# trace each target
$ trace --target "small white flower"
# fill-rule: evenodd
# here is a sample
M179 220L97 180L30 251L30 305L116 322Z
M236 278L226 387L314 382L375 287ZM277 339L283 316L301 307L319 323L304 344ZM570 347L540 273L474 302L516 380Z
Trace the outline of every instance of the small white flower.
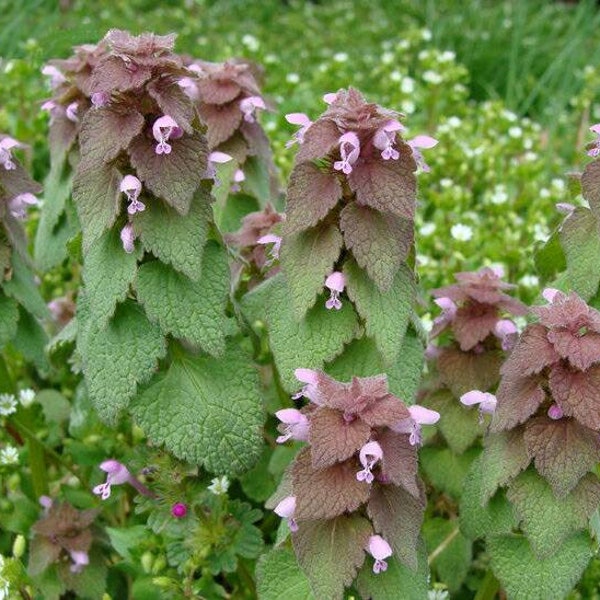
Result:
M423 29L421 32L421 37L423 41L430 41L432 38L432 33L431 31L427 29Z
M519 280L519 284L525 287L528 287L533 288L538 286L539 284L539 279L537 276L533 275L525 275Z
M0 394L0 416L7 416L16 412L17 408L17 401L14 395L10 394Z
M452 179L448 178L442 178L439 182L440 186L443 188L447 189L453 186L454 183Z
M443 81L443 77L438 73L431 70L427 70L423 73L422 77L425 82L435 85L439 84Z
M509 128L508 133L510 137L515 138L513 139L519 138L523 135L523 131L521 127L517 126L513 126Z
M461 223L457 223L451 227L451 236L455 239L459 241L469 241L473 235L473 231L471 227L467 225Z
M403 93L410 94L414 92L415 86L415 81L413 78L409 77L404 77L402 80L400 88Z
M295 84L299 83L300 79L300 76L296 73L288 73L286 76L286 81L289 83Z
M496 205L500 205L506 203L508 199L508 194L504 185L500 184L495 186L493 191L489 198L491 203Z
M462 121L459 117L455 116L452 116L447 119L446 124L451 127L454 128L458 128L462 125Z
M428 596L427 600L449 600L449 592L445 590L429 590L428 592Z
M504 109L502 112L502 116L508 121L513 122L517 120L517 118L518 118L516 114L508 110Z
M431 330L433 326L433 321L430 314L428 313L422 317L421 318L421 323L423 327L423 329L427 332L431 331Z
M257 51L260 47L260 43L257 38L250 34L247 34L242 37L242 42L249 50L253 51Z
M394 54L391 52L384 52L381 57L381 62L384 64L391 64L394 60Z
M436 229L436 227L435 223L424 223L419 230L420 235L425 236L425 237L430 235L434 233Z
M551 193L549 189L547 188L542 188L539 190L539 194L540 198L549 198L551 195Z
M409 100L404 100L401 104L402 111L408 114L411 114L415 112L415 107L416 109L414 102L413 102Z
M549 236L549 232L546 227L538 223L536 223L533 228L534 238L535 241L546 242Z
M6 445L0 452L0 465L13 465L18 464L19 460L19 453L17 448L10 445Z
M551 180L551 185L555 190L560 191L564 191L566 187L565 181L563 179L555 178Z
M19 392L19 401L23 407L27 408L32 405L35 400L36 394L33 389L24 389Z
M211 485L207 487L210 492L216 495L222 495L226 494L230 486L230 482L226 475L221 477L216 477L211 480Z
M456 56L454 52L450 51L444 51L439 57L439 62L443 63L447 62L451 62L455 60Z
M395 70L390 73L390 80L394 82L398 82L401 81L402 77L402 75L399 70Z
M333 60L336 62L342 63L347 61L349 57L347 53L345 52L339 52L335 54L334 53Z

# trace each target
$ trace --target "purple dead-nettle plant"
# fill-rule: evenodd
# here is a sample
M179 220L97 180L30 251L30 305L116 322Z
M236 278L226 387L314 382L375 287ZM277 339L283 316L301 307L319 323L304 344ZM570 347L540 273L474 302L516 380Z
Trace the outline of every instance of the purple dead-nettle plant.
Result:
M440 415L423 407L408 407L398 398L389 392L386 376L354 377L350 383L341 383L320 371L297 369L298 380L306 384L301 393L311 401L302 410L284 409L277 413L282 434L277 441L283 443L291 439L308 442L288 469L280 488L270 502L276 513L287 520L300 565L311 575L310 562L320 551L321 536L330 531L340 542L339 553L340 569L346 574L344 584L349 585L366 558L365 551L375 559L367 567L377 574L387 569L386 558L392 556L414 569L417 563L417 542L425 504L423 488L417 474L417 443L415 427L436 422ZM341 597L342 589L334 589L330 597Z

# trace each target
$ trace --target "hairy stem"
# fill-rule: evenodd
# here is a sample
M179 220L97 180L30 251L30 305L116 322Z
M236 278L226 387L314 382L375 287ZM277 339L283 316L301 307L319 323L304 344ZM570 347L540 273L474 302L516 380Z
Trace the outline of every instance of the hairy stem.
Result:
M428 564L431 565L436 558L442 553L459 533L459 529L457 526L433 551L428 557Z

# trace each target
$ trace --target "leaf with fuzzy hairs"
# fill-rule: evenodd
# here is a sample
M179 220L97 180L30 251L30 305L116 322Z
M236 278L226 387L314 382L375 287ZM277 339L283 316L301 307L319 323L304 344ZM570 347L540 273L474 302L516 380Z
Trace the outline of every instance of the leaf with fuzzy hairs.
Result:
M563 363L555 364L550 372L549 381L550 390L554 399L558 402L565 415L574 417L582 424L592 429L600 429L600 365L595 365L583 372L570 369Z
M16 334L19 315L18 306L16 302L2 293L2 289L0 287L0 349Z
M296 166L291 174L287 191L285 232L289 235L297 233L315 225L320 221L335 207L342 196L342 188L336 175L328 172L324 172L312 163L303 163Z
M502 378L496 394L497 400L497 406L492 418L491 430L495 432L510 429L519 424L524 422L535 413L547 396L542 385L544 379L537 375L523 377L513 378L506 376Z
M329 119L320 118L311 125L305 133L304 140L299 149L296 158L296 164L315 160L324 157L333 151L338 144L342 133L334 122Z
M417 450L415 446L410 444L408 435L404 434L399 434L387 428L378 435L377 440L382 449L382 455L381 468L382 474L386 477L393 483L406 489L410 494L416 498L420 498L421 491L418 484L418 469Z
M149 66L136 64L136 68L132 69L120 56L108 55L100 59L92 71L91 77L87 86L90 93L100 92L125 91L136 89L141 87L150 79L152 72Z
M524 436L528 456L534 460L537 471L546 478L559 498L564 497L573 489L585 474L593 469L600 459L600 441L598 437L598 433L579 424L573 419L565 418L554 421L546 417L537 417L526 425Z
M361 482L356 479L356 474L360 469L360 463L356 460L336 464L332 466L320 469L315 468L312 463L310 449L307 447L302 450L296 458L292 468L293 484L293 494L296 498L296 506L294 517L298 520L330 519L347 512L351 512L355 510L368 499L370 486L366 482Z
M186 135L171 142L172 150L170 154L157 155L155 151L156 141L143 135L137 136L132 142L129 147L131 162L143 184L156 196L162 199L182 215L187 215L193 198L206 174L207 164L207 147L205 137L199 132L195 131L192 135Z
M483 304L473 301L459 308L452 322L452 330L457 341L460 345L461 350L466 351L471 350L491 334L493 333L496 323L500 320L497 307L489 304Z
M488 351L478 354L474 352L464 352L455 346L442 349L437 365L440 376L444 384L449 387L454 396L458 398L465 393L472 390L487 391L495 385L499 378L499 371L502 361L502 357L498 352Z
M317 294L323 290L325 279L331 273L343 247L343 238L336 225L322 224L309 230L296 235L284 238L281 249L280 258L282 266L291 294L291 301L298 319L302 318L308 309L314 305Z
M394 278L402 263L407 257L412 246L414 233L412 222L389 213L382 213L368 207L352 202L343 209L340 215L340 226L342 230L347 248L351 251L359 266L366 270L368 274L382 292L389 290L393 283Z
M581 177L582 195L589 203L591 210L597 218L600 218L600 160L594 160L587 165Z
M212 150L228 140L236 131L241 126L243 114L237 102L220 105L206 104L200 104L200 113L203 120L207 125L207 139L209 148Z
M310 584L306 576L301 570L292 549L287 546L273 549L258 560L256 571L258 597L262 600L316 600L310 588Z
M544 368L557 362L560 358L547 336L548 332L547 328L542 325L535 323L527 326L521 334L519 339L516 345L502 366L501 371L502 375L509 376L513 378L536 374L542 371Z
M565 329L554 329L548 332L548 339L553 345L558 354L562 357L568 359L572 366L580 370L586 370L595 363L600 362L600 334L596 331L587 331L584 335L580 335L579 331L574 331L565 327Z
M192 122L195 116L195 111L192 102L175 80L171 78L162 78L160 79L155 79L147 86L147 90L150 96L155 100L163 114L172 117L179 127L189 134L193 133Z
M392 546L395 556L408 567L414 570L417 568L417 550L421 525L423 520L425 505L424 494L418 500L403 488L390 484L386 485L374 484L370 496L367 510L376 531Z
M476 447L470 448L459 456L446 447L434 446L424 446L420 452L420 463L429 481L436 489L454 499L459 500L463 493L465 478L473 461L480 454L480 449Z
M298 531L292 537L294 548L300 565L308 577L316 598L320 600L342 600L345 587L351 584L365 559L364 549L372 532L371 524L363 517L356 515L344 515L331 520L306 522L302 524Z
M406 143L397 143L397 149L401 155L398 159L385 161L378 157L373 156L366 160L357 162L348 178L348 182L351 188L356 194L356 198L359 205L371 207L377 211L392 214L404 220L413 221L415 212L416 200L416 178L414 172L416 168L411 149Z

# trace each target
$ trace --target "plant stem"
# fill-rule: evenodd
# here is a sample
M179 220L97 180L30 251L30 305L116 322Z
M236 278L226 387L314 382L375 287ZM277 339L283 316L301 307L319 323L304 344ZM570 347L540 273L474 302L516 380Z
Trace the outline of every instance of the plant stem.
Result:
M459 533L459 529L457 526L434 550L428 557L428 564L431 565L436 558L442 553Z
M491 569L488 569L485 577L476 595L474 600L492 600L495 598L500 586L499 582L494 575Z

